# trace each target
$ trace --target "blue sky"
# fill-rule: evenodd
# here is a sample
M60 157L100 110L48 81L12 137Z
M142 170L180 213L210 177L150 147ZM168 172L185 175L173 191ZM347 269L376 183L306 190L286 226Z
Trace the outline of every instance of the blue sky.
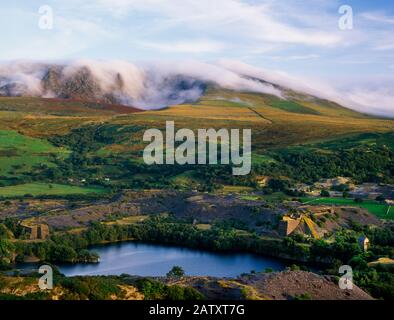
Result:
M372 94L394 92L394 0L279 0L86 0L8 1L0 0L2 40L0 44L0 60L30 59L35 60L116 59L133 61L150 60L185 60L216 61L222 59L236 60L266 69L277 70L302 77L311 77L353 89L366 88ZM354 16L354 29L341 31L338 26L340 15L338 10L341 5L351 5ZM53 9L54 27L50 30L41 30L38 26L39 15L38 8L43 5L48 5ZM385 95L384 106L394 108L394 96ZM362 97L355 98L373 100L374 96Z

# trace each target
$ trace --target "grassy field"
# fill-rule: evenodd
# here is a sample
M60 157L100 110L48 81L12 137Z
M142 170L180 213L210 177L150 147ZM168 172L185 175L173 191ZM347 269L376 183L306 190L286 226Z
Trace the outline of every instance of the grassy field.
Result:
M33 196L50 195L62 196L67 195L78 195L95 194L93 193L99 194L107 192L105 189L96 187L82 187L76 186L55 184L35 183L29 183L25 184L5 187L0 187L0 196L5 197L14 197L23 196L28 194Z
M210 230L212 227L212 225L208 224L197 224L196 227L200 230Z
M355 203L354 199L330 198L318 198L320 199L303 198L302 201L309 204L325 204L351 206L356 207L360 207L366 209L371 213L382 219L394 219L394 209L390 208L390 211L388 206L375 201L368 200L361 203Z
M140 215L136 216L131 216L116 220L116 221L105 222L105 224L110 225L127 225L139 223L149 218L149 216L147 215Z
M281 202L287 200L289 200L289 196L288 196L282 192L273 192L275 193L265 195L261 195L261 198L266 201L271 202Z
M276 160L266 155L259 155L261 154L252 153L252 162L254 165L259 164L266 164L275 163L276 161Z
M246 195L241 197L242 200L251 201L257 201L262 199L261 197L252 195Z
M45 140L24 136L14 131L0 130L0 175L7 176L12 175L16 175L20 172L25 172L30 170L34 166L40 164L44 164L51 167L51 157L65 158L69 153L69 151L63 148L57 148L55 147Z
M277 99L273 99L270 104L273 107L278 108L285 111L295 113L309 114L320 115L318 114L320 113L313 109L299 104L295 102Z
M231 193L245 193L253 191L253 188L245 186L238 186L226 185L218 192L221 193L226 193L224 194Z
M97 116L98 113L102 115L113 115L138 111L133 108L115 105L110 105L103 103L90 102L78 100L62 99L51 99L28 97L0 97L0 111L22 111L28 113L38 113L42 115L69 116L77 117L90 116Z

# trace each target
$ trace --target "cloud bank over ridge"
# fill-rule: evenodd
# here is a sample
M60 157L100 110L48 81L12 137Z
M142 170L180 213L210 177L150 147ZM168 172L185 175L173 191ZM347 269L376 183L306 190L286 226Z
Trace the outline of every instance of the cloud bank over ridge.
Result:
M337 88L315 79L310 79L292 76L284 72L261 69L238 61L228 60L223 60L213 63L193 61L165 62L161 61L140 63L136 64L124 61L107 61L79 60L74 62L50 64L24 61L19 61L0 64L0 95L9 96L33 96L83 99L128 105L145 109L156 109L171 105L196 101L200 98L208 83L230 90L252 92L268 94L286 99L286 95L280 88L289 89L321 98L331 100L350 108L367 113L394 117L394 94L389 85L394 83L394 79L386 79L374 87L369 84L356 84L352 87L338 84ZM380 84L386 82L386 87Z

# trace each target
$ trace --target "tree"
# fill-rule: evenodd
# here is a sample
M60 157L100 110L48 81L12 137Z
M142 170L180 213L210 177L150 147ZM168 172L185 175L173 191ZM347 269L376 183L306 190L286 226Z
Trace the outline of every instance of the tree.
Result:
M52 261L71 262L72 262L76 261L78 256L76 252L72 247L65 245L55 245L53 248L52 253L51 251L52 256L50 257Z
M0 239L11 239L13 238L13 234L12 233L4 224L0 224Z
M324 197L330 197L330 195L329 191L325 190L322 190L321 192L321 196Z
M275 191L285 191L289 186L289 182L285 180L277 179L271 179L268 183L268 188L269 188Z
M167 274L167 277L170 278L178 279L183 277L185 274L185 273L182 267L178 266L174 266Z
M7 264L11 262L13 258L13 254L15 249L14 245L9 241L5 239L0 239L0 265L5 264Z

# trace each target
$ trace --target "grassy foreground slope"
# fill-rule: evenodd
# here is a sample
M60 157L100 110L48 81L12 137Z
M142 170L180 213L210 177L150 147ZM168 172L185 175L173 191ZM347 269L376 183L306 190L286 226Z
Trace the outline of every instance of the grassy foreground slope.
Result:
M370 200L359 203L355 203L354 199L330 198L323 198L315 199L311 200L310 198L304 198L303 201L309 204L318 204L337 205L355 207L360 207L366 209L371 213L383 219L394 219L394 209L384 204L374 201Z
M47 141L22 135L14 131L6 130L0 130L0 176L10 176L31 170L33 166L40 165L52 166L51 162L52 158L64 158L68 156L69 151L63 148L56 148Z
M105 189L96 187L85 187L66 185L56 184L34 183L25 184L3 187L0 188L0 197L22 197L26 195L37 196L48 196L69 195L73 195L100 194L105 193Z

